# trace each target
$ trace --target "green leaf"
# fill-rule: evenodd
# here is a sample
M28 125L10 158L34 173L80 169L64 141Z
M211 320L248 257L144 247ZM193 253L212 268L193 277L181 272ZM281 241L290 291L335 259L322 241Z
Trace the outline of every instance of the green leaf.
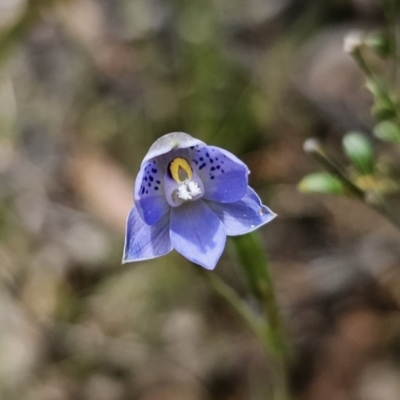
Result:
M299 190L303 192L313 192L335 194L339 195L345 193L345 189L341 181L332 175L326 172L320 172L307 175L302 179L298 185Z
M395 122L391 121L383 121L376 125L373 132L376 137L384 141L400 143L400 128Z
M358 172L364 175L368 175L374 173L374 158L373 149L371 144L369 140L362 134L358 132L349 132L343 139L343 147L346 154L349 159Z

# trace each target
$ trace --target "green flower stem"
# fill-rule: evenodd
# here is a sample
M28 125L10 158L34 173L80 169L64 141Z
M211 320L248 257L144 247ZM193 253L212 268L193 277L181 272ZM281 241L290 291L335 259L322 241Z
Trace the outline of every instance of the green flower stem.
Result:
M252 309L241 299L235 291L215 274L215 273L200 269L196 265L196 269L216 292L227 301L238 314L247 324L260 341L267 353L272 355L274 361L273 372L274 379L273 394L272 400L290 400L287 381L287 372L286 363L283 357L279 357L279 354L272 348L271 343L270 335L266 328L265 321L256 315Z
M266 257L259 237L255 232L247 235L235 237L233 239L239 261L245 273L252 291L262 308L265 320L264 330L265 340L264 339L265 350L273 357L275 378L274 393L274 400L286 400L290 398L287 375L288 373L289 349L283 322L279 307L277 301L269 264Z
M395 216L388 206L383 196L376 191L370 190L363 190L359 187L348 177L346 173L325 151L318 141L314 139L309 139L304 146L305 151L309 154L322 165L324 169L339 179L343 183L350 193L377 211L384 216L400 231L400 221L396 215Z
M196 265L196 269L217 293L227 301L232 307L243 319L248 325L253 332L263 344L264 346L269 345L266 341L263 324L263 322L254 312L238 295L235 291L215 274L215 273L200 269Z
M232 238L238 258L248 280L253 295L257 299L262 310L263 317L259 316L239 297L237 293L214 273L203 270L196 269L208 282L213 289L224 298L243 319L256 335L262 344L267 354L271 356L273 363L272 373L273 377L273 400L287 400L291 399L287 376L289 355L283 323L277 302L269 265L267 261L259 239L256 234L252 234Z
M284 331L279 309L275 294L273 282L270 272L269 264L266 258L259 237L255 232L251 234L235 237L233 239L237 255L241 265L243 268L249 283L252 292L262 307L268 319L268 327L266 340L270 347L270 352L274 355L278 357L283 353L287 357L287 348L284 343Z

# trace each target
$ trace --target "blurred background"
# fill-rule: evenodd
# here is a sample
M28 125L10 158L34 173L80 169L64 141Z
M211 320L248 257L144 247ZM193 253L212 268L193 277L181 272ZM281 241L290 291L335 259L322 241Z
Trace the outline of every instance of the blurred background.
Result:
M250 183L279 217L260 230L273 267L273 273L294 356L289 374L296 400L398 400L400 395L400 234L386 219L356 200L325 195L299 193L297 184L303 176L321 168L302 151L304 139L316 136L341 158L340 142L347 130L360 130L369 136L374 122L369 111L373 100L364 86L364 76L351 57L343 51L343 36L355 29L377 30L386 24L376 0L0 0L0 398L6 400L223 400L268 399L272 366L258 341L226 303L197 275L196 268L176 253L151 261L121 266L125 219L133 201L133 183L146 150L159 136L172 131L184 131L208 143L228 149L250 165ZM229 244L215 272L245 296L247 288ZM375 148L400 163L400 150L374 141Z

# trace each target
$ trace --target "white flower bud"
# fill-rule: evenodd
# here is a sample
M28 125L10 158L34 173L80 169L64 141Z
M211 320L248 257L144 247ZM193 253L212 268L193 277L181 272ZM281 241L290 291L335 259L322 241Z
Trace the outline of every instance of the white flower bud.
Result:
M343 44L343 49L346 53L351 54L353 53L360 47L364 44L365 37L365 33L363 31L359 30L355 30L350 32L345 36Z

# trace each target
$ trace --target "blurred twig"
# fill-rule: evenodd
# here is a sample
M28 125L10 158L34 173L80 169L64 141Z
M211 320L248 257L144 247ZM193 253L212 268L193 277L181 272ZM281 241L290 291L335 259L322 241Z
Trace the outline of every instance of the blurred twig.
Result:
M316 139L308 139L304 145L304 150L323 166L324 169L339 179L348 190L350 194L351 194L371 207L387 218L399 231L400 229L400 221L396 215L391 211L382 195L376 191L372 190L364 190L351 180L338 164L327 154L321 144Z

